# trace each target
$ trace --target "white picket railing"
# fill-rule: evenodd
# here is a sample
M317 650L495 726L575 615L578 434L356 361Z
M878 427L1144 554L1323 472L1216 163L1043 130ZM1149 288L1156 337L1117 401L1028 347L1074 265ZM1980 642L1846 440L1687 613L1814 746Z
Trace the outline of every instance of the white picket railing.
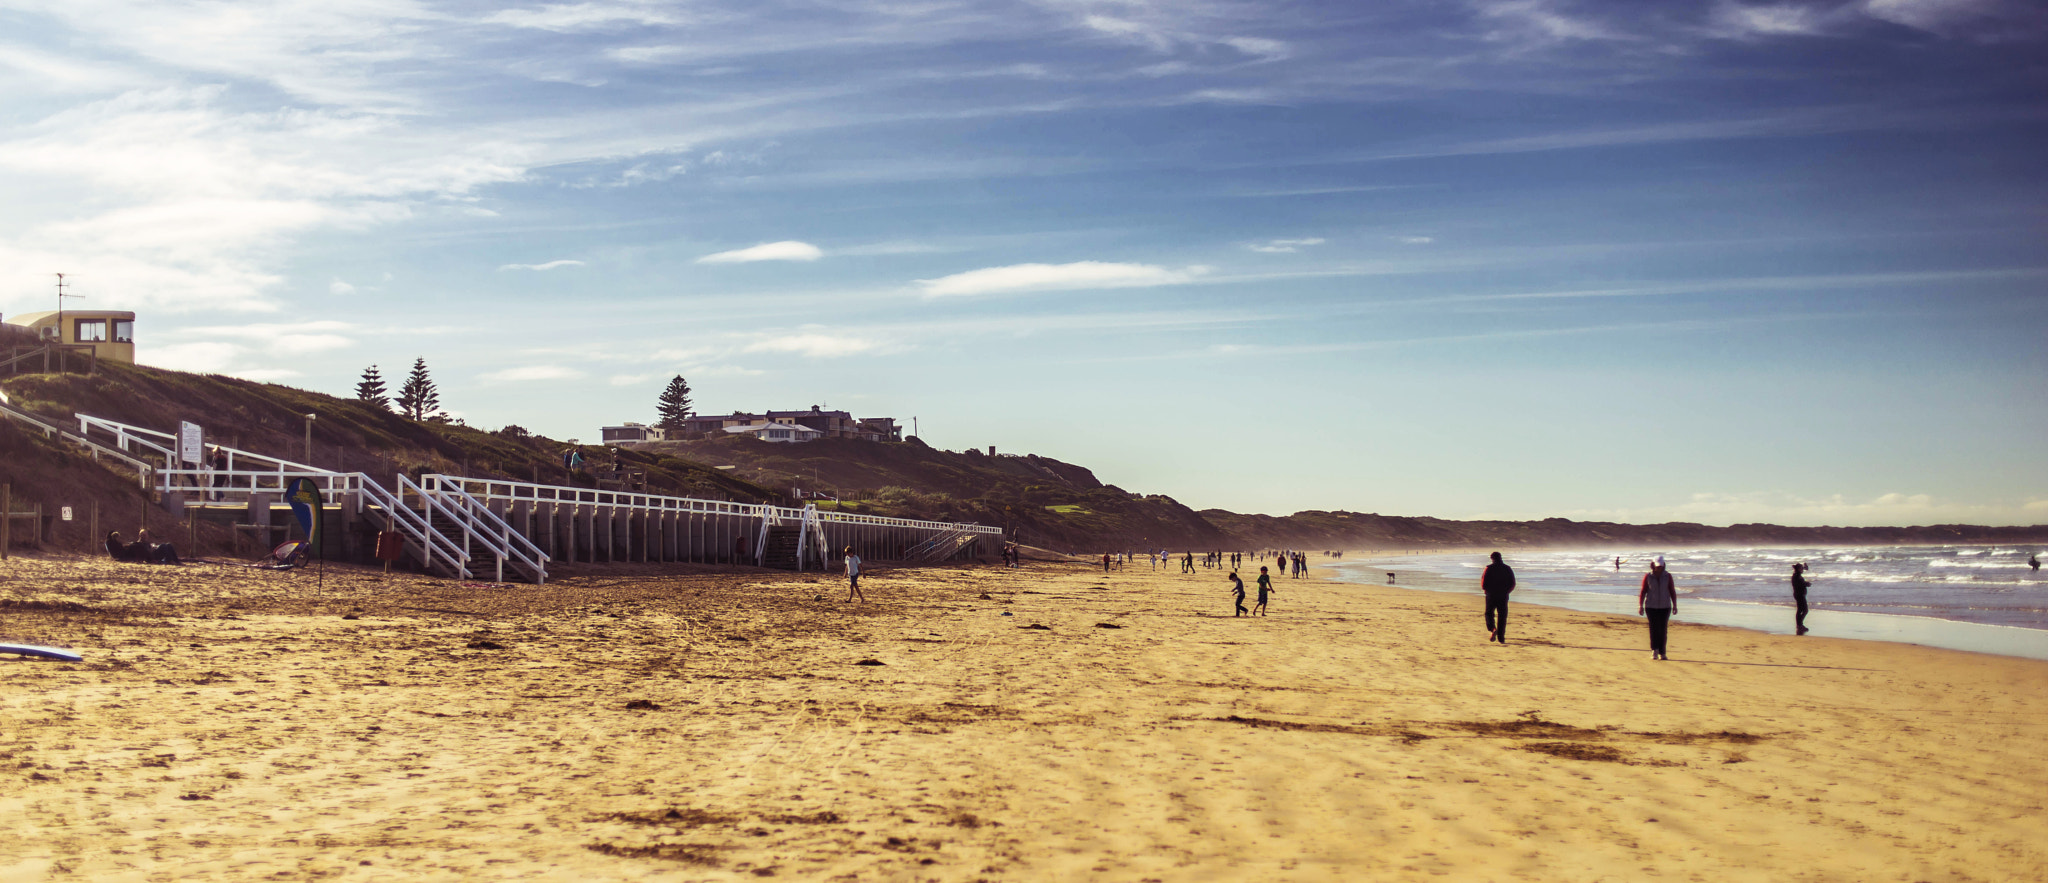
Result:
M401 498L362 474L356 473L361 479L358 506L366 499L386 513L388 525L417 546L424 569L433 570L437 553L461 578L474 578L468 567L471 560L469 552L441 533L432 525L430 516L405 504ZM410 483L401 477L401 485Z
M799 509L764 504L709 500L637 492L548 485L512 480L429 474L419 484L401 475L395 490L388 490L363 473L342 473L219 445L208 446L226 455L229 468L156 468L158 490L216 496L284 493L295 478L312 479L325 500L350 507L359 514L372 504L387 513L387 522L410 542L430 570L439 562L466 578L472 578L473 543L491 552L498 559L497 581L502 582L504 562L514 561L528 569L535 582L544 581L551 556L496 513L516 505L600 507L640 515L710 516L760 520L760 534L753 551L757 565L764 560L769 527L793 522L799 525L799 568L807 546L816 545L820 561L830 561L826 526L858 526L917 531L931 536L911 546L908 558L942 557L962 547L968 538L1001 537L1000 527L817 510L814 503ZM89 439L95 431L112 439L110 447L87 441L97 449L162 459L167 467L178 465L175 435L79 413L80 438ZM461 538L447 536L432 524L436 512L462 528ZM145 470L149 464L131 460Z
M463 489L459 482L441 474L431 474L423 477L427 484L420 494L441 497L459 514L458 519L470 529L464 539L477 538L497 557L496 582L503 582L503 566L508 559L526 565L535 584L544 584L546 577L546 564L551 558L526 536L515 530L483 502ZM485 529L479 532L473 529L479 525Z

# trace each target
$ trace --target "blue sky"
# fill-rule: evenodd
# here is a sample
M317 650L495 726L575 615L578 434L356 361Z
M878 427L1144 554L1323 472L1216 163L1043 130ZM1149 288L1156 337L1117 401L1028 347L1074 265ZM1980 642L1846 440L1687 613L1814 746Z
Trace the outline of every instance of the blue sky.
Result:
M1441 516L1822 524L2048 523L2048 15L2038 3L1962 0L1787 3L1483 1L1456 3L847 2L293 3L0 1L0 314L52 308L52 273L69 272L86 306L137 310L140 360L347 394L367 364L394 376L425 355L450 409L471 424L593 439L602 424L647 419L667 378L686 375L702 412L826 406L917 421L933 446L1035 452L1093 467L1106 481L1200 506L1275 513L1314 508Z

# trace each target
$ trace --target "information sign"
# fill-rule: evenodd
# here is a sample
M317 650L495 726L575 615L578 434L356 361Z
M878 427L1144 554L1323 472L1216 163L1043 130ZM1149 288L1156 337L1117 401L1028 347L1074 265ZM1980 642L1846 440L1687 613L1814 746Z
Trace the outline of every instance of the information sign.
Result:
M203 435L201 426L194 423L181 421L179 435L179 444L180 458L184 463L196 466L203 462Z

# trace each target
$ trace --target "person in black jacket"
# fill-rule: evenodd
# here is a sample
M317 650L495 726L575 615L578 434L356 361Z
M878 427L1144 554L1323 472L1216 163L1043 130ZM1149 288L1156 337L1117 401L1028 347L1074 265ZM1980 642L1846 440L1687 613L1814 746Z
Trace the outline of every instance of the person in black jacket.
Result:
M1795 615L1796 635L1808 634L1809 629L1803 624L1809 609L1807 593L1811 583L1804 577L1805 563L1794 563L1790 580L1796 610Z
M1508 598L1517 583L1513 571L1503 563L1500 552L1492 552L1491 563L1483 570L1481 587L1485 598L1485 622L1489 632L1489 640L1506 644L1507 604Z

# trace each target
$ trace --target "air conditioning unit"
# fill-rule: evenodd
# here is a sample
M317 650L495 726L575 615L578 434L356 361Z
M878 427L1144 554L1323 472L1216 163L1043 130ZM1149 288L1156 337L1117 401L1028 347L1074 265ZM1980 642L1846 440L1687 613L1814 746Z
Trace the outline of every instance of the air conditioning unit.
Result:
M60 328L50 326L45 326L40 329L41 338L45 340L55 342L59 341Z

